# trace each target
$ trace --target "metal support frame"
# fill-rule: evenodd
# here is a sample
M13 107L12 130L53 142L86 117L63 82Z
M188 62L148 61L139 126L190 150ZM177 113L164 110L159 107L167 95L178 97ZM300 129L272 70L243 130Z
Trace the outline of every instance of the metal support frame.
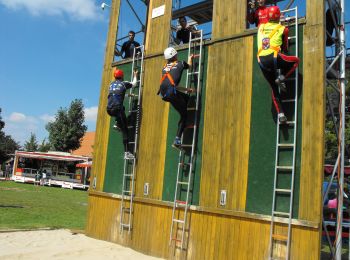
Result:
M135 31L135 36L140 33L145 32L146 27L144 23L143 24L141 19L142 18L140 18L132 4L131 4L129 0L125 0L133 13L140 24L142 29L136 32ZM123 40L128 39L129 36L127 35L115 40L117 41L116 42L115 46L117 47L117 46L121 47L121 45L117 43ZM147 6L148 6L149 1L147 0L139 0L142 2ZM119 24L118 27L119 29ZM118 29L117 31L119 31Z
M345 74L346 47L345 42L345 22L344 18L345 14L345 0L326 0L330 10L333 24L335 28L335 35L334 40L336 53L331 64L327 66L326 73L332 69L336 71L337 77L338 88L327 78L326 83L339 92L339 104L340 108L339 119L339 126L337 125L333 111L331 113L333 119L335 131L337 132L338 144L338 155L330 181L326 190L324 193L323 202L325 201L337 171L338 193L337 217L336 222L336 234L334 246L332 245L325 222L323 217L323 225L326 232L327 239L330 245L332 257L337 260L341 260L342 242L343 216L344 177L345 147L345 87L346 83ZM328 93L326 93L328 98Z

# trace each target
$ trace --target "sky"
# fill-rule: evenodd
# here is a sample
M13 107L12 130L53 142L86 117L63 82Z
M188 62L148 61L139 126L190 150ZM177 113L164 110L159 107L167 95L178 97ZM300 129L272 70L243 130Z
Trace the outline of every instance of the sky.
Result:
M22 145L29 139L31 133L35 134L39 143L48 136L45 126L55 115L60 107L67 108L74 99L82 99L85 107L86 124L89 131L95 131L96 120L103 66L110 11L107 6L103 11L100 7L103 0L0 0L0 105L2 118L5 122L4 132L10 135ZM141 26L131 11L125 0L122 1L118 38L127 35L129 30L140 31ZM139 0L129 0L133 5L140 18L144 21L146 16L146 6ZM199 0L183 0L181 5L188 5ZM142 43L143 33L136 35L136 40ZM301 8L305 8L302 0L297 1ZM106 0L106 4L110 4L112 0ZM348 11L346 20L350 20ZM350 6L345 9L349 10Z

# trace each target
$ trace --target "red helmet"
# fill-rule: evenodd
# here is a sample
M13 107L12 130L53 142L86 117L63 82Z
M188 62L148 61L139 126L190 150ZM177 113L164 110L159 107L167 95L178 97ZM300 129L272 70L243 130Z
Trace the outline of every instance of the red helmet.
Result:
M280 10L278 6L272 6L268 8L268 20L271 21L271 20L274 21L279 21L281 14Z
M119 78L123 79L124 75L123 71L119 69L115 69L114 72L114 76L116 79Z

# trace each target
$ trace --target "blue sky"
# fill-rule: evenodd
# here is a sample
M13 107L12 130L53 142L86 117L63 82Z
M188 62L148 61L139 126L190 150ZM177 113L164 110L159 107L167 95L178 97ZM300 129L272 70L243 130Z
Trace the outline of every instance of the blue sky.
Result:
M55 114L60 107L68 107L75 98L82 98L86 111L86 123L90 132L95 130L96 119L107 32L108 30L109 8L102 11L100 7L102 0L0 0L0 31L1 37L0 60L0 101L1 115L6 125L4 131L22 144L28 139L31 133L35 133L39 142L48 136L45 125ZM130 29L139 31L141 26L133 16L125 0L122 0L122 6L118 37L126 35ZM134 5L142 20L145 16L145 5L139 0L130 0ZM199 1L193 0L182 0L186 5ZM142 43L143 34L138 34L136 39ZM346 20L350 20L349 11ZM112 1L106 0L107 5ZM345 9L349 10L350 5ZM300 0L296 2L304 2Z

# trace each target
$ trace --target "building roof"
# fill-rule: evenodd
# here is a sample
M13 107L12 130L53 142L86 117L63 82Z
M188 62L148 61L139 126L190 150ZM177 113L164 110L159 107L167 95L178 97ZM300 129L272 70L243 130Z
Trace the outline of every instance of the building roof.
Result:
M77 155L90 157L91 158L93 154L93 149L95 138L95 132L86 132L82 139L80 148L79 148L76 150L72 151L72 155Z
M40 159L44 159L60 161L87 161L88 157L81 156L77 155L73 155L69 153L52 151L46 152L32 152L20 151L16 151L15 154L16 157L29 158Z

